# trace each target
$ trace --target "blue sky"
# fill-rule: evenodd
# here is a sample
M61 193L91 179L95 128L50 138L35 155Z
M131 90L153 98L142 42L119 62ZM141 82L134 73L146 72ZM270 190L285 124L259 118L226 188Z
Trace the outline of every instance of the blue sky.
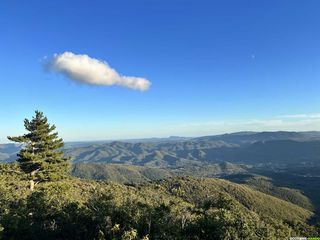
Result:
M44 111L50 121L56 124L61 135L67 141L78 140L116 139L148 137L160 137L173 135L194 136L245 130L263 131L282 130L320 130L320 80L320 2L316 0L302 1L253 1L239 0L228 1L152 0L120 1L25 1L9 0L0 2L0 103L0 142L6 142L6 136L24 133L23 118L31 117L36 109ZM85 55L102 63L106 62L122 76L140 77L151 82L150 88L142 91L119 85L108 86L80 83L61 70L44 71L44 63L66 52L71 52L76 56Z

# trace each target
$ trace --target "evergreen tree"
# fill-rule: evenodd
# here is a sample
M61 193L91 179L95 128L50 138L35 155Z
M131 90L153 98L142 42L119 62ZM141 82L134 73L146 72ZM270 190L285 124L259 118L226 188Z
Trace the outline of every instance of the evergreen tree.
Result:
M35 111L35 115L31 121L27 119L24 120L25 129L29 132L22 136L14 137L8 137L9 140L16 142L22 143L24 144L23 149L19 152L17 160L22 171L29 175L30 189L33 190L36 183L43 181L60 180L66 173L69 167L68 158L63 157L63 153L59 150L64 144L63 139L58 137L58 133L54 132L56 128L55 125L50 125L47 119L41 111Z

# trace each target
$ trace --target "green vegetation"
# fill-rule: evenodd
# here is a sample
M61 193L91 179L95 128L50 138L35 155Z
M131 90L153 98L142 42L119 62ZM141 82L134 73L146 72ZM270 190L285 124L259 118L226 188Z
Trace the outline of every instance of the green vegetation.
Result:
M41 112L36 112L36 116L30 121L25 119L25 126L29 133L19 137L10 137L11 140L24 143L24 148L20 151L17 163L0 165L0 239L48 239L145 240L150 239L177 240L188 239L192 240L213 239L285 239L291 236L316 236L320 234L316 227L306 224L313 215L313 208L307 200L289 189L273 187L267 180L252 179L241 185L226 180L211 178L200 178L178 175L213 176L225 173L234 173L245 172L247 167L224 162L212 165L193 165L168 169L114 164L110 165L92 165L76 164L72 170L73 174L85 178L94 178L100 181L79 178L68 175L68 161L58 149L63 146L63 142L54 131L55 127L48 124L47 119ZM167 158L170 163L175 158ZM116 182L101 181L106 179ZM33 189L35 181L38 186ZM162 156L159 151L156 155Z
M290 236L317 236L316 228L306 225L306 221L313 213L293 204L259 192L238 184L218 179L197 179L188 177L176 178L132 186L127 186L114 183L98 182L70 177L52 182L41 182L34 191L30 191L24 174L18 172L19 166L6 164L1 166L0 189L0 221L2 238L7 239L284 239Z
M72 168L72 175L81 178L85 179L104 180L119 183L132 183L137 184L147 182L154 180L163 179L173 176L174 175L165 169L147 167L130 165L120 164L74 164Z
M223 162L224 163L205 165L200 166L194 165L187 166L176 168L161 168L141 166L124 164L83 164L79 163L72 166L72 175L78 177L86 179L104 180L111 181L119 183L140 183L154 181L152 180L164 179L175 176L184 176L207 177L213 177L227 174L232 174L245 172L248 167L243 165L239 165Z
M315 175L312 174L314 170L319 170L319 167L311 167L302 169L302 174L297 174L297 168L290 169L290 168L281 171L277 171L263 170L256 171L257 173L268 177L273 180L274 184L278 186L290 188L294 188L300 190L306 196L310 199L312 203L315 207L315 215L311 222L313 223L320 222L320 193L319 188L320 190L319 172L315 173ZM309 173L305 175L304 171Z
M227 179L235 182L244 184L254 189L259 191L276 197L295 204L311 211L315 210L313 205L309 199L299 190L286 187L282 187L274 185L273 180L264 176L257 175L251 174L234 174L236 175L231 175L224 177Z
M60 179L66 172L68 168L68 158L63 158L63 152L58 151L64 144L62 139L58 137L58 133L53 131L57 128L53 125L50 125L47 119L42 112L36 111L32 120L25 119L24 123L25 129L29 132L22 136L14 137L8 137L9 140L16 142L25 144L23 148L19 152L17 161L22 171L29 175L30 189L34 190L34 185L41 181L50 181Z

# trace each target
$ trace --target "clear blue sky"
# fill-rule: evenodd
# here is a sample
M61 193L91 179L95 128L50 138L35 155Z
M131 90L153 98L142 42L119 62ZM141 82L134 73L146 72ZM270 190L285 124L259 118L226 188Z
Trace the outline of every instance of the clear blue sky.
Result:
M245 130L320 130L320 1L271 0L267 1L246 0L220 1L161 0L69 1L31 1L5 0L0 2L0 142L6 142L6 135L23 134L23 118L31 117L35 108L44 111L50 121L56 124L61 135L67 140L83 140L156 137L175 135L193 136ZM107 62L122 75L143 77L153 83L148 91L138 91L118 86L99 86L77 83L58 73L46 72L43 67L43 58L66 52L85 55Z

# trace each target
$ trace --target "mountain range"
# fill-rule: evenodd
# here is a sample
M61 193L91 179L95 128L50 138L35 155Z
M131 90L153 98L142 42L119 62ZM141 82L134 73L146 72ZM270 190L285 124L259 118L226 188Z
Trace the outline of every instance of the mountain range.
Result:
M129 184L143 184L150 182L184 176L188 176L200 178L223 178L233 182L243 184L253 189L297 205L314 212L315 220L320 220L320 194L318 190L320 186L319 180L320 174L320 132L292 132L281 131L277 132L241 132L228 134L190 138L179 137L126 140L120 141L76 142L66 142L63 152L72 158L72 175L85 179L105 180L113 182ZM15 144L1 144L0 149L0 162L14 162L16 155L22 146Z
M277 132L240 132L236 133L192 138L174 137L159 139L154 138L152 139L130 140L107 142L74 142L66 143L64 150L66 155L71 156L73 163L107 163L126 164L162 168L173 168L189 166L195 166L219 163L226 161L237 164L251 164L257 166L274 165L278 167L290 165L316 165L320 163L320 132L290 132L281 131ZM0 161L5 162L10 162L15 160L17 152L21 149L21 145L13 144L2 144L0 147Z

